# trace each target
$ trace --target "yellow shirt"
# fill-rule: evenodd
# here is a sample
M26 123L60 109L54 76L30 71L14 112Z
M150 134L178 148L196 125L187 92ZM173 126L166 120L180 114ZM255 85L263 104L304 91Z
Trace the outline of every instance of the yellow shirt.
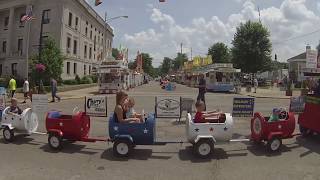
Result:
M9 82L9 90L10 90L13 91L11 90L16 90L16 80L15 79L11 79Z

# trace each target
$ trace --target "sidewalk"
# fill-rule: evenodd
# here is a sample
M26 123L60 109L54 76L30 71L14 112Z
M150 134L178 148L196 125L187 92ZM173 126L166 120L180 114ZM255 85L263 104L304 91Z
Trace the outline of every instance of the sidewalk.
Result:
M258 98L263 98L280 99L290 99L290 96L286 96L285 93L285 91L280 91L280 89L275 87L267 89L259 88L257 89L257 93L253 93L254 89L252 87L252 92L246 92L246 88L242 88L240 94L243 95ZM293 91L292 95L293 97L300 96L300 91Z

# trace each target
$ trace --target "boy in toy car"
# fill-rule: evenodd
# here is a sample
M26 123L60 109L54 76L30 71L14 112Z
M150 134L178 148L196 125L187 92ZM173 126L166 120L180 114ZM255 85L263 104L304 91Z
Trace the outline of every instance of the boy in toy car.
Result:
M279 121L279 115L281 111L280 109L276 108L274 108L273 111L272 115L270 117L268 122L274 122Z
M17 104L18 104L18 100L16 98L12 98L11 101L11 105L9 111L9 113L14 114L18 114L18 115L22 114L22 110L19 108Z
M215 120L219 120L221 112L219 111L213 111L207 112L203 110L205 110L205 106L204 102L200 101L197 101L195 105L197 111L194 119L194 123L205 123L212 122L213 118Z

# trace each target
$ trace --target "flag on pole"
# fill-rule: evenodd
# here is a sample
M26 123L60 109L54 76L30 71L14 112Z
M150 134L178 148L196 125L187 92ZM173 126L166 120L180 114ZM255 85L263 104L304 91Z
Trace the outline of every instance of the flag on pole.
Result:
M26 13L24 16L22 16L20 21L22 22L26 22L34 19L32 9L32 5L31 5L27 8Z

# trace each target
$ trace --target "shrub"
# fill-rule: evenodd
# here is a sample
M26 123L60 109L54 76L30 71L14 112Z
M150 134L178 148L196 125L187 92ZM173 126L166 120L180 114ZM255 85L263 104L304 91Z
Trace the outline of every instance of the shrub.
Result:
M75 81L78 83L76 84L80 84L81 82L81 80L79 76L77 74L75 77Z
M93 82L93 81L90 76L84 76L81 80L81 84L92 84Z
M73 80L65 80L64 79L63 84L68 85L74 85L78 84L77 81L72 79Z
M97 75L90 75L91 79L92 79L93 83L97 83L98 79Z

